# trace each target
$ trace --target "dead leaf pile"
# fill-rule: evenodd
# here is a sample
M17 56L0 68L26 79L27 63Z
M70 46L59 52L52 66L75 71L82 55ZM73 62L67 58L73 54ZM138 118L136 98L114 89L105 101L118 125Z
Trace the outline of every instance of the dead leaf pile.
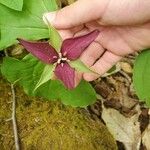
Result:
M148 115L148 113L149 109L145 107L144 103L139 102L138 97L137 97L133 87L132 80L132 69L134 56L130 58L125 58L124 61L123 61L119 63L120 69L117 69L117 73L109 75L109 74L102 78L97 80L92 83L98 95L102 96L101 97L97 103L90 107L89 108L90 113L94 115L93 119L97 119L95 118L96 115L98 120L99 119L103 120L106 125L108 129L114 137L116 139L117 143L121 143L123 146L125 150L150 150L150 111ZM118 150L122 150L123 148L118 146Z

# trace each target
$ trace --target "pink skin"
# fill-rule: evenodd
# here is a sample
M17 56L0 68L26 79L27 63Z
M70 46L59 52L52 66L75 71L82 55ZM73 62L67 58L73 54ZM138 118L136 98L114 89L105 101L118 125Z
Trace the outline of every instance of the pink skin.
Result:
M107 71L115 64L124 56L128 54L133 53L140 50L145 49L150 47L150 1L146 0L101 0L93 0L91 5L91 0L79 0L71 5L56 12L51 13L47 13L44 15L55 28L57 28L64 39L85 34L89 32L94 29L98 29L101 33L98 37L82 54L81 59L84 63L100 75L104 74ZM83 75L84 79L90 81L95 79L99 77L99 76L93 74L85 73Z

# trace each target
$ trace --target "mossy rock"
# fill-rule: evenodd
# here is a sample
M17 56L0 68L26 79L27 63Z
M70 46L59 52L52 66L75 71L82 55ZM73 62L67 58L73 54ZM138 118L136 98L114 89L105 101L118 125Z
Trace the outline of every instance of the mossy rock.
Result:
M17 107L17 118L21 149L24 150L116 150L117 148L115 141L103 123L99 121L95 121L90 118L86 113L83 113L82 109L74 108L68 107L70 106L65 106L58 102L49 102L39 98L37 99L26 96L21 89L17 87L16 89ZM14 142L12 128L12 123L4 121L11 116L11 103L9 103L11 100L11 96L10 87L8 83L1 78L0 79L0 139L0 144L1 150L7 150L14 149Z

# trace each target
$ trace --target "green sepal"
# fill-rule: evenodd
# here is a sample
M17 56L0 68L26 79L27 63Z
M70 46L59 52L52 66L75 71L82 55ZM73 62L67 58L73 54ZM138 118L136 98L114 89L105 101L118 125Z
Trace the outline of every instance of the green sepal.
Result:
M53 76L54 75L53 72L55 68L55 65L50 64L45 66L40 78L40 79L36 85L34 91L36 90L43 84L50 80Z
M59 52L61 49L62 43L62 39L60 35L56 29L49 23L46 17L44 17L44 19L46 22L48 26L49 32L49 37L50 37L49 41L50 45L54 47L57 52Z
M74 61L70 61L69 63L72 68L75 68L76 71L88 73L95 73L95 72L91 70L79 59L78 59ZM97 74L97 73L96 72L96 74Z

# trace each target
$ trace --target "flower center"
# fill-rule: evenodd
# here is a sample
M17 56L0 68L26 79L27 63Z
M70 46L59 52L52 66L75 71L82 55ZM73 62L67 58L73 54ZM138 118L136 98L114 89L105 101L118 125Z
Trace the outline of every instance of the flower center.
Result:
M57 62L55 63L60 64L61 64L62 68L65 62L69 62L70 60L66 57L66 53L65 52L62 56L62 53L58 53L58 56L59 56ZM53 56L56 58L57 56Z

